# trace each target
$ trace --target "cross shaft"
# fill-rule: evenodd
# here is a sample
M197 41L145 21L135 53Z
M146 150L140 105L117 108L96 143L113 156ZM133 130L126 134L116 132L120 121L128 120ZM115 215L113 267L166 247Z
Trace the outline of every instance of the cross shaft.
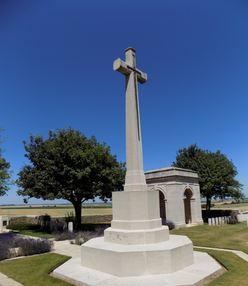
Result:
M125 75L126 81L126 170L127 168L124 190L129 191L133 190L135 191L139 190L143 191L147 189L145 179L143 167L142 141L141 136L140 118L139 109L138 86L138 82L143 83L147 81L147 74L137 69L136 64L136 56L134 48L128 48L125 52L126 59L123 61L119 58L115 60L113 65L113 69Z

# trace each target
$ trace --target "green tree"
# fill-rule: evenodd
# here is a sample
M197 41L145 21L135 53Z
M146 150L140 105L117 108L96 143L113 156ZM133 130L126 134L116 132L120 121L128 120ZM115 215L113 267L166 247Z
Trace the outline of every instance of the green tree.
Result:
M81 227L81 206L84 201L98 197L103 200L110 198L113 191L121 190L123 185L125 169L123 164L119 163L115 156L111 155L110 149L107 145L97 142L96 137L88 138L79 132L72 129L62 129L54 132L50 130L47 140L40 136L30 136L29 141L24 143L26 153L25 155L28 159L30 163L24 166L20 172L17 184L19 187L18 194L26 197L26 199L32 198L53 199L64 199L70 201L74 207L76 220L76 228Z
M10 165L4 158L2 154L2 150L0 147L0 196L1 196L5 195L9 188L8 189L9 183L10 175L9 171Z
M241 185L236 178L237 172L236 168L232 162L223 154L220 151L212 152L205 150L200 149L197 145L191 145L187 148L184 148L179 150L176 157L176 161L172 164L176 167L189 169L193 170L197 172L199 176L199 180L201 195L206 198L206 209L210 211L211 205L211 201L213 197L217 198L232 197L236 199L244 197L241 191Z

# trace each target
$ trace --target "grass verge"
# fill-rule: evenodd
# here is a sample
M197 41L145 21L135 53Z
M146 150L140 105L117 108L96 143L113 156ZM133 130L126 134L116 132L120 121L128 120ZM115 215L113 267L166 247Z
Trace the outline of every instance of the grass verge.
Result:
M47 239L54 238L54 236L55 235L44 232L32 230L21 230L17 232L20 234L34 237L35 237Z
M192 241L194 246L201 246L219 248L233 249L243 251L248 253L248 228L245 223L240 223L235 225L213 226L208 226L207 224L191 227L174 230L170 232L172 234L185 235L189 237ZM248 280L247 283L248 286Z
M65 282L52 277L48 274L60 265L67 261L69 257L51 253L48 254L46 254L35 256L11 260L0 262L0 271L9 277L26 286L48 286L52 285L53 286L67 286L72 285Z
M219 277L207 284L209 286L247 286L248 284L248 263L234 254L229 252L220 251L206 250L200 250L201 251L206 252L216 259L221 264L225 267L228 271ZM198 248L197 251L199 251L199 250Z

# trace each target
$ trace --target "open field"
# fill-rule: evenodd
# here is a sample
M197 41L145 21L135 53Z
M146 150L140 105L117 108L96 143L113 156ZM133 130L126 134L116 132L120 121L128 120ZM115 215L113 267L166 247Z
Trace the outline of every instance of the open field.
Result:
M218 248L222 248L240 250L248 253L248 228L245 223L241 223L237 224L231 225L230 224L222 226L214 226L202 225L191 227L183 228L171 231L172 234L176 234L185 235L189 237L192 241L195 246L201 246Z
M43 206L45 207L39 206L32 206L30 207L0 207L0 215L19 216L28 216L26 215L34 216L38 216L46 214L50 215L52 217L63 217L70 212L73 212L74 210L72 206ZM111 215L112 213L112 209L108 207L82 207L82 216L106 215Z
M28 206L24 205L20 206L0 206L0 215L20 216L24 216L28 215L33 216L38 216L42 215L47 214L53 217L63 217L70 212L74 210L72 205L32 205ZM82 216L108 215L112 215L112 209L110 204L95 204L90 205L84 205L82 208ZM235 204L227 203L214 203L214 207L211 209L231 209L235 210L248 211L248 203Z
M244 211L248 211L248 203L233 204L229 203L224 203L226 204L220 203L216 204L215 202L213 209L228 209Z

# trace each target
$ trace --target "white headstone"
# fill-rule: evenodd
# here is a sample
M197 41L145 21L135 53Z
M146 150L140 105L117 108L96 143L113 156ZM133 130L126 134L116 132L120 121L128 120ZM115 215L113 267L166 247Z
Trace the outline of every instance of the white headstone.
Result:
M3 218L4 217L0 216L0 233L3 232Z
M68 230L69 232L73 232L73 222L69 222L68 225Z
M226 218L222 217L222 225L226 224L225 223L225 219Z

